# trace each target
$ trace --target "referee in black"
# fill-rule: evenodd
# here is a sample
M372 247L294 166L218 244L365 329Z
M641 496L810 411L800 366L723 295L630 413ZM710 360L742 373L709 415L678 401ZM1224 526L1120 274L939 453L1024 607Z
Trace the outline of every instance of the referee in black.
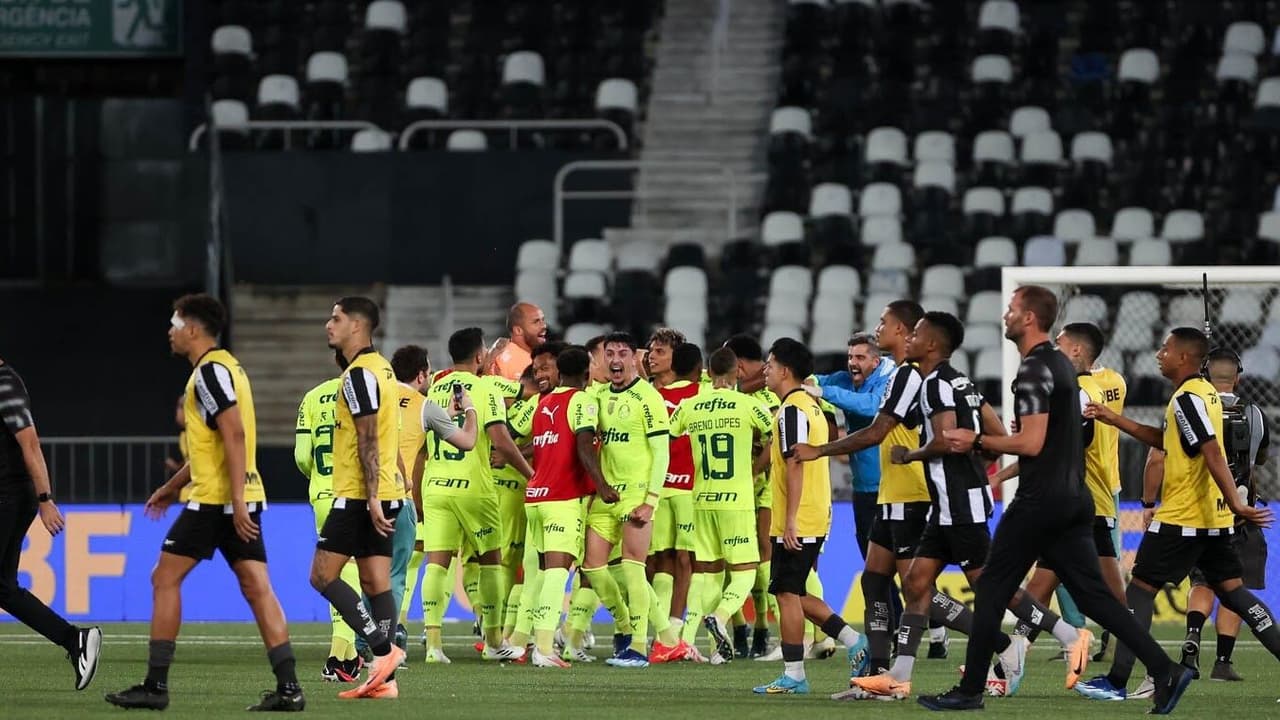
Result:
M74 670L77 690L83 690L90 684L97 670L102 634L98 627L80 628L72 625L18 583L18 568L24 538L36 515L50 535L58 535L64 527L64 519L52 498L50 479L33 420L29 395L19 374L9 365L0 360L0 608L66 651Z
M1135 652L1147 667L1156 684L1154 714L1170 713L1192 679L1192 671L1177 665L1110 592L1101 576L1098 553L1093 537L1094 507L1084 480L1081 411L1076 373L1067 358L1054 348L1048 334L1059 310L1055 293L1040 286L1022 286L1016 291L1004 316L1005 336L1016 344L1023 359L1013 384L1016 419L1014 434L1002 437L977 435L973 430L955 429L944 432L951 452L990 451L1019 456L1021 481L1015 500L1009 502L995 533L984 571L976 586L974 629L967 649L966 672L960 684L945 694L919 697L920 704L932 710L965 710L982 708L986 674L1005 609L1038 557L1045 557L1059 570L1062 580L1083 611ZM1069 687L1083 672L1084 668L1069 668Z

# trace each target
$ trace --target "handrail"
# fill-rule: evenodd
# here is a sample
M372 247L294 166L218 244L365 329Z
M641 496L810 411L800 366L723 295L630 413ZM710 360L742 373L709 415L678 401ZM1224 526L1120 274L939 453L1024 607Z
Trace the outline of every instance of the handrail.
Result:
M508 129L511 134L511 145L515 146L515 133L520 129L589 129L596 128L612 131L619 144L619 149L626 150L629 146L626 133L623 128L613 121L601 118L583 118L579 119L535 120L422 120L411 123L401 132L398 143L398 149L408 150L411 137L419 131L426 129Z
M638 189L607 191L568 191L564 189L565 179L575 171L661 169L718 170L725 177L726 193L726 238L736 237L737 231L738 195L738 178L732 169L718 162L704 161L584 160L569 162L560 168L553 181L553 239L562 254L564 250L564 201L576 199L643 199L647 194Z
M243 123L219 126L219 129L232 130L324 130L328 129L339 130L382 129L370 121L356 120L339 120L325 121L315 120L281 121L249 120ZM189 150L196 151L200 139L208 130L209 123L202 123L193 130L188 144ZM289 136L286 134L286 148L288 148Z

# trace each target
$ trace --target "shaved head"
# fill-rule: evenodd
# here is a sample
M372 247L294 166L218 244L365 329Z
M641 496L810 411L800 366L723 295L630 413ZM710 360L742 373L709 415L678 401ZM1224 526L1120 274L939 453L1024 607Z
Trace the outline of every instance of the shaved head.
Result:
M535 304L524 302L518 302L509 309L507 320L507 324L510 336L512 342L530 352L546 341L547 327L543 311Z

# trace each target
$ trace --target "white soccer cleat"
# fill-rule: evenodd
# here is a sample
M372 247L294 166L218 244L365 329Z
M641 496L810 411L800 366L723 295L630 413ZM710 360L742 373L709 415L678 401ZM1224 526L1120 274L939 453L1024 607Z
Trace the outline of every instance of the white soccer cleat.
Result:
M496 648L485 646L482 655L483 659L488 660L493 660L506 662L519 660L524 657L526 653L526 649L522 647L513 646L504 642L502 645Z
M755 661L766 662L777 662L782 661L782 654L781 645L779 644L772 649L769 653L760 656L754 659Z
M1148 675L1134 692L1127 694L1126 699L1149 699L1154 696L1155 690L1155 685L1153 679Z
M578 648L565 648L562 652L560 657L564 660L570 662L577 662L588 663L595 662L596 658L588 653L584 649Z
M1025 672L1026 653L1030 643L1025 637L1015 636L1011 638L1010 646L998 656L1003 676L1004 684L1002 696L1011 696L1017 693L1020 688ZM988 682L988 693L994 695L991 691L990 676Z
M583 639L583 649L588 650L594 649L596 643L596 639L593 632L591 630L587 630L584 634Z
M534 648L531 663L534 667L543 668L554 668L563 669L570 668L571 664L554 655L544 655Z
M691 662L698 663L706 663L710 662L708 658L701 653L696 646L690 645L689 644L685 659Z
M561 628L557 628L553 640L553 646L556 650L561 651L567 647L567 640Z
M426 651L425 662L428 664L451 664L451 660L447 657L441 648L430 648Z
M827 659L833 656L836 651L836 644L833 638L828 637L820 642L807 645L806 652L806 658L813 659Z
M712 665L722 665L730 663L732 658L726 658L718 651L710 656L709 663Z

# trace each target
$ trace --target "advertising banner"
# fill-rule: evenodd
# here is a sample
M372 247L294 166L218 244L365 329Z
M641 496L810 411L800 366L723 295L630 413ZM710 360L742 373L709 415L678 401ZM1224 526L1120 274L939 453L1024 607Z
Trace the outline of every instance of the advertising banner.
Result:
M0 0L0 56L58 57L63 56L106 57L170 56L182 54L182 3L178 0Z

